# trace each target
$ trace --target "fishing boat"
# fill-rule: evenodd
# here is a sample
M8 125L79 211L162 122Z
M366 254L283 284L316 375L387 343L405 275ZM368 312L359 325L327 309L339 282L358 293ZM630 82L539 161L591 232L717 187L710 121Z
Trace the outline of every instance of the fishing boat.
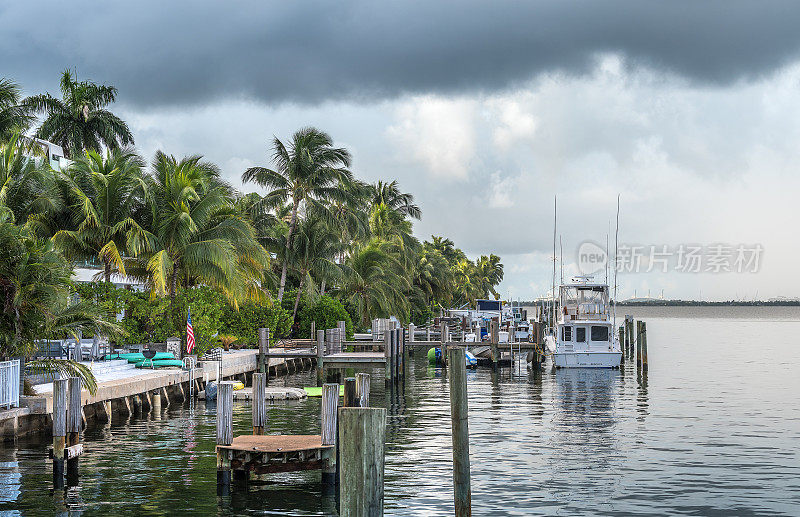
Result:
M614 330L613 311L609 295L609 286L605 283L593 282L591 276L580 276L572 279L572 283L560 285L559 289L557 322L553 334L547 336L545 342L553 357L554 365L558 368L619 368L622 354L619 341Z

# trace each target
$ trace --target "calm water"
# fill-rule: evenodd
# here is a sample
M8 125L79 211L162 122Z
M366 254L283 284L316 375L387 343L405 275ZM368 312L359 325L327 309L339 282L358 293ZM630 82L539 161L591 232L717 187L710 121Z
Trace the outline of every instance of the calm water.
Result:
M800 515L800 377L796 352L800 345L800 308L664 309L628 308L624 311L648 320L650 373L641 379L630 366L622 371L548 370L534 375L525 369L494 375L485 370L469 373L470 432L474 515L635 515L689 514L694 515ZM45 440L30 440L0 449L0 513L33 515L67 511L89 515L173 515L182 514L335 515L335 500L320 493L318 473L283 475L263 484L234 489L231 498L216 497L214 443L215 407L202 403L165 412L159 420L151 416L87 429L78 485L53 493ZM452 515L452 490L448 387L439 370L430 369L419 356L408 375L404 393L385 393L380 382L373 384L372 403L390 408L386 465L386 513L392 515ZM286 433L318 433L319 399L270 406L270 431ZM249 431L250 406L237 402L234 418L237 433ZM298 386L309 384L308 376L294 376L276 381Z

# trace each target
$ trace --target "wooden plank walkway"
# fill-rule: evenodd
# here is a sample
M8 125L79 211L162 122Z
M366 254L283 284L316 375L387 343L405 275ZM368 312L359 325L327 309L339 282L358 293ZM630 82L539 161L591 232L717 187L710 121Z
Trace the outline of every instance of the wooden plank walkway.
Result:
M335 445L322 445L321 435L242 435L234 438L230 445L217 445L218 454L225 455L230 462L230 469L261 474L313 470L321 469L327 459L331 458L335 453Z

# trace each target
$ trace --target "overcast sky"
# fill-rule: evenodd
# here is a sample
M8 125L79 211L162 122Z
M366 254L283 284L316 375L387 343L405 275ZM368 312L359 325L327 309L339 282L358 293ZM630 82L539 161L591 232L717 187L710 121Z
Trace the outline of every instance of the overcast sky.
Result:
M556 194L566 276L576 272L577 248L586 239L604 246L610 227L612 248L617 193L621 200L619 239L623 251L641 245L642 267L656 272L620 275L621 294L713 299L800 296L800 281L794 273L800 256L797 239L800 149L800 11L799 2L687 1L512 1L406 2L342 1L262 2L70 2L13 2L0 5L0 76L19 81L27 94L58 90L58 74L69 66L81 77L119 87L116 111L129 122L140 151L149 158L158 148L175 155L200 153L219 164L235 185L246 166L267 165L271 136L287 138L299 127L310 125L323 129L354 153L353 171L366 180L395 179L418 199L424 217L414 228L420 238L446 234L471 256L492 252L501 256L507 270L501 294L528 299L546 292L552 277L553 198ZM679 246L702 248L701 273L675 271ZM670 256L666 274L649 264L650 246ZM759 258L737 273L739 248ZM713 273L722 260L735 272Z

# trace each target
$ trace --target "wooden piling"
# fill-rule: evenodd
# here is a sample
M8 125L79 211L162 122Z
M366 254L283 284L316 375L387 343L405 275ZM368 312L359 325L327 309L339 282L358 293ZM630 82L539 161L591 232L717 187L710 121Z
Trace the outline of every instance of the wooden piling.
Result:
M161 411L162 409L160 392L156 390L152 394L151 398L152 404L152 411L154 418L160 420L161 418Z
M626 360L627 354L627 350L625 344L624 325L620 326L618 330L620 347L621 351L622 351L621 364Z
M440 323L440 342L444 344L445 343L446 343L448 339L447 334L448 328L446 323L443 319Z
M499 322L496 318L489 321L490 350L492 365L493 368L497 368L498 362L500 358L499 349Z
M383 515L384 494L384 450L386 419L386 408L341 408L339 412L340 419L339 434L341 473L340 496L340 515L344 517L379 516Z
M67 419L68 379L58 379L53 381L53 415L52 419L53 427L53 483L56 488L61 488L64 484L64 462L67 428Z
M269 328L259 328L259 342L258 365L258 371L265 374L267 383L268 385L269 365Z
M641 324L641 337L642 343L641 347L642 355L642 370L647 372L648 368L648 360L647 339L647 335L646 322L642 321Z
M265 434L267 423L266 387L266 374L262 373L254 373L252 381L252 415L253 435L261 435Z
M449 366L448 370L450 389L452 440L454 488L455 516L460 517L471 515L471 499L470 476L467 387L466 378L466 367L464 353L464 349L460 347L452 347L449 351Z
M415 335L416 327L413 323L409 323L408 328L408 337L407 341L412 343L415 342Z
M637 368L641 368L642 364L642 359L641 336L641 323L643 322L637 320L636 323L635 346L636 346L636 358Z
M216 407L217 418L216 441L217 445L231 445L233 441L232 418L233 396L233 387L234 383L229 381L218 382L217 401L217 409ZM229 452L217 449L217 480L218 490L222 495L226 495L229 491L231 480L231 465Z
M324 384L322 388L321 421L321 441L322 445L336 445L339 392L339 384L332 383L330 384ZM336 455L331 455L325 462L322 472L322 483L328 485L334 485L336 482Z
M310 339L312 340L316 339L316 324L315 320L312 320L311 322L311 326Z
M395 343L394 350L395 354L394 367L395 381L399 381L402 374L402 339L403 333L402 329L399 328L394 330L395 336Z
M370 375L366 373L358 373L356 376L356 394L360 407L369 407L370 385Z
M66 434L66 446L68 449L73 448L77 448L80 442L80 432L83 424L81 401L81 394L82 386L80 377L70 377L68 380L69 391L68 400ZM68 476L72 476L77 475L79 454L66 454L67 458L66 466Z
M356 378L352 377L344 378L344 394L343 407L358 407L358 398L357 393Z
M324 362L325 340L325 330L317 330L316 336L317 354L317 362L316 366L317 380L317 386L322 386L324 382Z
M392 340L392 332L387 329L384 333L384 339L385 371L385 383L387 386L391 384L392 378L391 358Z

